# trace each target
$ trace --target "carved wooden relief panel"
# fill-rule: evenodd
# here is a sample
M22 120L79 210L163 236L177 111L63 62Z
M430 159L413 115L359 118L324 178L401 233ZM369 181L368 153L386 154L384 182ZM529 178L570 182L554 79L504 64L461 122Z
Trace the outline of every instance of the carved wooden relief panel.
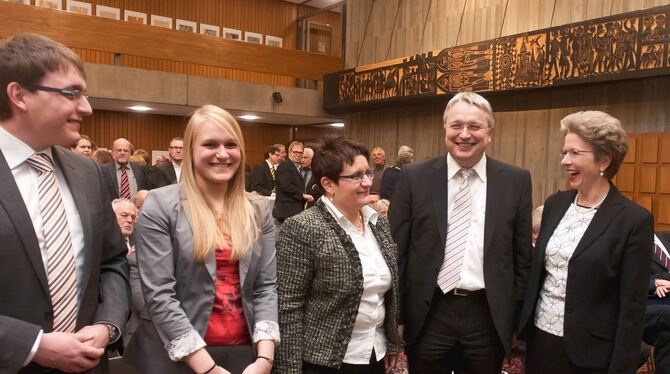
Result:
M454 94L461 91L491 92L548 87L560 85L664 75L670 73L670 31L669 20L670 5L556 27L417 55L406 58L400 62L370 69L358 68L327 75L324 80L324 105L327 110L342 112L357 107L420 97Z

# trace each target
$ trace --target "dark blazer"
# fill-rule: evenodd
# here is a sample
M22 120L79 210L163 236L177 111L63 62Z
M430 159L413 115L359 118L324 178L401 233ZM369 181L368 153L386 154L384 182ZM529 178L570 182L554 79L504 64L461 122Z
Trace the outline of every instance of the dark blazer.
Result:
M175 184L151 191L148 195L136 227L137 239L137 262L141 286L146 304L140 315L140 323L130 342L123 360L143 373L177 373L192 371L182 362L172 362L167 350L178 351L191 343L204 339L216 293L216 265L215 252L211 251L203 264L193 260L193 233L190 217L185 208L187 201L180 189L182 185ZM278 333L275 243L274 225L270 213L269 201L256 196L252 202L259 226L258 238L239 260L239 269L242 305L250 338L260 328L257 323L272 324Z
M255 191L261 195L266 196L270 196L272 192L275 187L275 182L272 177L270 167L266 161L263 162L255 166L252 172L251 177L251 191Z
M398 166L394 166L385 170L381 180L381 185L379 193L381 199L385 199L389 200L392 198L398 178L401 172L401 168Z
M175 170L173 165L171 161L169 163L162 165L157 168L162 172L164 179L165 185L178 183L177 182L177 178Z
M110 201L119 198L119 190L116 172L116 162L111 162L100 166L105 185L107 189ZM150 189L147 176L147 167L133 163L129 163L135 177L137 185L137 191Z
M276 197L273 214L274 217L281 221L299 213L304 210L305 202L303 195L305 192L305 183L302 176L293 162L289 158L278 165L276 172L276 181L277 185L276 192Z
M279 305L279 317L282 339L277 355L276 372L284 374L301 374L303 361L333 368L340 368L350 340L363 291L363 279L362 268L358 253L351 239L329 212L321 200L314 207L286 220L281 227L277 245ZM370 223L369 228L377 240L381 251L392 277L392 287L384 297L386 311L384 325L388 350L387 354L398 353L401 349L400 338L397 333L397 321L399 310L399 294L396 258L396 246L393 242L388 221L380 215L375 225Z
M0 373L41 373L46 370L33 363L22 369L23 362L31 350L41 328L46 334L53 330L53 314L47 278L40 250L31 219L3 154L0 153L0 258ZM92 160L75 154L61 147L52 147L53 159L64 175L75 202L80 217L84 235L84 270L76 328L81 328L99 321L111 322L123 330L127 319L129 307L128 266L125 258L126 250L98 168ZM107 364L105 356L95 372L105 372Z
M314 198L314 202L309 202L306 204L306 208L310 208L316 204L319 199L323 196L323 190L317 182L313 173L312 173L309 180L307 184L305 193L310 195Z
M652 256L651 271L652 277L656 279L662 279L670 281L670 273L667 268L666 270L663 266L656 257L657 256ZM670 250L670 232L656 232L656 235L665 246L666 250ZM653 243L652 246L653 249Z
M606 369L608 373L635 373L639 357L639 347L642 336L647 288L653 243L653 217L649 212L625 197L611 184L610 191L598 210L580 241L568 264L568 275L565 298L564 332L563 338L567 355L575 365L588 368ZM569 207L575 199L576 190L555 193L545 201L541 228L536 245L521 322L521 336L526 339L534 326L535 310L546 274L544 263L547 243Z
M403 166L389 210L389 215L393 236L398 245L399 257L398 262L402 293L401 321L405 326L405 338L408 348L412 349L428 315L437 284L437 278L444 256L447 232L447 170L446 155L426 161ZM483 249L484 253L483 267L487 298L495 328L506 351L510 353L515 320L515 312L519 311L524 297L531 258L531 179L528 171L495 160L489 157L487 161L487 194Z

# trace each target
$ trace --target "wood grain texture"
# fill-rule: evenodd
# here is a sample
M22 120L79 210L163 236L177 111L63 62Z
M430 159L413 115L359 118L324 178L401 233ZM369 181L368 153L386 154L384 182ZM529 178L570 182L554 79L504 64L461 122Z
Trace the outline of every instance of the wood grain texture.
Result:
M320 80L325 73L343 68L342 59L283 48L277 48L188 33L148 26L39 8L0 2L0 38L19 32L38 32L55 39L71 47L146 58L148 67L153 66L150 59L164 60L179 63L193 64L282 76ZM227 8L218 8L214 4L226 4L230 2L208 1L195 2L195 7L187 11L186 1L164 2L175 6L174 13L160 12L164 15L178 14L190 20L189 15L197 10L207 14L225 13ZM241 18L250 20L246 27L252 27L257 22L270 21L272 12L259 12L262 16L254 16L253 8L230 1L248 11ZM149 4L164 4L159 2L137 0L124 3L124 8L156 14ZM295 38L288 30L263 29L257 31L270 33ZM252 0L253 5L260 6L264 4L286 4L283 2L264 0ZM295 28L295 26L282 21L283 28ZM103 5L120 6L115 2L110 2ZM77 25L77 32L72 32L73 25Z

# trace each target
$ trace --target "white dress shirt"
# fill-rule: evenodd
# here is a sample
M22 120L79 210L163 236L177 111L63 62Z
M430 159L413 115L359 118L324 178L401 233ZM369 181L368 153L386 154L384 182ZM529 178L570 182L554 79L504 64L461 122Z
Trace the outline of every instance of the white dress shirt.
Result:
M391 273L384 259L376 239L369 227L369 223L376 224L379 214L369 206L364 206L361 210L365 229L362 233L341 213L329 199L324 196L321 199L330 213L350 237L358 253L361 262L363 277L363 291L351 338L342 362L349 364L370 364L373 347L378 361L386 355L386 338L384 328L385 311L384 296L391 288Z
M173 167L175 172L177 184L178 183L180 182L182 166L181 164L178 164L173 161L171 163Z
M483 155L479 162L471 168L476 172L469 180L472 199L471 208L471 216L469 234L464 255L463 264L461 270L461 278L456 288L473 291L485 289L483 262L484 233L485 223L487 191L487 183L486 166L487 162L486 155ZM462 178L458 172L462 167L454 160L450 154L447 154L448 202L448 219L452 216L452 212L455 198L459 188L462 183Z
M12 173L32 222L40 250L46 274L47 270L48 257L43 230L42 213L39 205L38 184L38 173L28 164L27 159L37 152L43 152L53 159L50 148L36 151L0 126L0 148ZM66 215L74 255L78 305L81 301L82 295L82 285L84 258L83 252L84 244L84 235L81 220L71 192L58 165L56 164L55 173ZM42 332L41 330L29 354L24 363L24 367L31 361L41 341Z

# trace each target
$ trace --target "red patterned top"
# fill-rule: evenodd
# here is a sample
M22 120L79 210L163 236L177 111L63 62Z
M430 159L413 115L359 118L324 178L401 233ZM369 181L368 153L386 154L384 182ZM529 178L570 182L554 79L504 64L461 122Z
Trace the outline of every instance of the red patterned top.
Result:
M223 249L219 246L215 247L216 265L216 293L204 341L209 345L247 345L251 344L242 306L241 291L239 271L239 261L231 261L232 245L230 238L226 236Z

